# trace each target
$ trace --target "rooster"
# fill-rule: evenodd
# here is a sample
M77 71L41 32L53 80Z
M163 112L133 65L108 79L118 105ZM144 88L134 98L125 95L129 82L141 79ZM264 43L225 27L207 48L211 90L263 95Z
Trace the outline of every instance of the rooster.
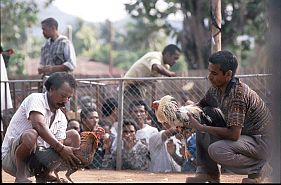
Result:
M80 146L80 150L74 152L75 156L78 157L81 162L82 163L78 165L78 168L83 168L87 166L93 161L94 155L97 149L99 140L105 133L104 129L102 127L98 127L97 130L93 131L85 131L80 133L81 141ZM58 172L61 171L67 171L65 175L68 181L72 182L73 184L72 178L71 180L70 175L77 171L79 169L74 169L70 166L65 163L61 163L54 171L55 176L56 174L57 182L66 182L65 179L59 177Z
M190 120L188 114L187 116L187 112L191 113L195 119L196 119L200 122L201 122L201 118L205 118L206 120L211 121L209 117L205 115L203 111L200 107L193 104L188 105L179 107L177 102L175 98L174 97L170 95L166 95L159 100L157 100L152 103L152 107L155 111L156 116L158 121L161 123L167 123L171 126L173 127L186 128L190 128Z

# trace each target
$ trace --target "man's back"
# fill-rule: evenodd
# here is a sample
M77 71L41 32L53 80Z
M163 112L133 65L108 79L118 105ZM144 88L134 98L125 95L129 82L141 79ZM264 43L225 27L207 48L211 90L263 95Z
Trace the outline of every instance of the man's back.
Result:
M155 64L163 65L162 53L160 52L149 52L146 54L134 63L124 76L125 77L153 77L160 76L160 74L152 71L152 65Z

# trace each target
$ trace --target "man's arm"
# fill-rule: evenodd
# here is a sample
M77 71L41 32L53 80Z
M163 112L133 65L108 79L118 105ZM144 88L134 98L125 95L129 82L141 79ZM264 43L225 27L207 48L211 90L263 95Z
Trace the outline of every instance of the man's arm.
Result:
M49 144L56 149L56 145L57 145L57 149L60 149L62 146L62 144L57 143L59 142L51 132L48 127L44 122L44 116L40 113L35 111L31 111L29 117L30 122L31 120L32 126L38 133L41 138Z
M49 65L43 66L39 68L38 69L39 74L51 74L55 72L59 72L70 71L70 70L66 65L60 64L62 65L52 65L54 66Z
M167 69L163 66L158 64L153 64L152 66L152 70L158 72L158 73L163 75L166 76L170 77L174 77L176 76L175 72L173 72Z
M182 166L185 160L184 158L178 155L177 156L176 149L176 144L173 143L173 140L171 140L167 142L167 150L168 152L176 163L181 166Z
M64 47L64 51L65 63L64 61L63 65L67 66L69 71L73 71L77 65L76 62L76 55L73 45L69 40L67 45L66 43L65 49Z
M176 128L172 127L174 128L170 128L164 131L161 136L163 142L164 141L165 141L172 136L173 136L180 132L180 130Z
M50 74L56 72L62 72L67 71L65 72L72 71L73 71L77 65L76 62L76 54L73 46L71 42L69 41L68 45L67 43L64 49L64 59L60 59L60 60L64 60L64 63L60 65L44 65L44 61L43 63L42 58L40 60L40 64L44 66L42 66L38 68L38 73L41 74Z
M190 121L190 125L191 127L196 129L202 132L205 132L213 135L217 137L219 137L225 139L236 141L238 140L241 134L242 127L237 126L225 127L214 127L200 124L192 115L193 114L187 113L189 115Z
M66 160L69 164L73 166L77 166L77 162L78 164L80 161L74 154L72 148L72 147L65 146L59 141L55 138L54 134L52 134L46 123L44 121L44 116L40 113L36 111L31 111L29 115L29 119L31 122L33 129L35 129L40 137L56 150L64 160Z

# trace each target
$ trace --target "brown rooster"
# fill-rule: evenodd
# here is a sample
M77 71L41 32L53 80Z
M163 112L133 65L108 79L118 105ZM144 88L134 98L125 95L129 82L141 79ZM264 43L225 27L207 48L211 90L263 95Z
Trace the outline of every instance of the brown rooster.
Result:
M94 155L97 149L99 140L102 136L105 133L103 128L101 127L94 131L85 131L80 133L81 141L80 146L80 150L74 152L75 156L78 157L81 162L82 163L78 165L78 168L83 168L87 166L93 161ZM70 182L74 183L70 177L70 175L77 171L79 169L74 169L70 166L65 163L61 163L54 171L55 174L58 182L65 182L65 180L64 179L59 177L58 172L61 171L67 171L65 175L65 176Z

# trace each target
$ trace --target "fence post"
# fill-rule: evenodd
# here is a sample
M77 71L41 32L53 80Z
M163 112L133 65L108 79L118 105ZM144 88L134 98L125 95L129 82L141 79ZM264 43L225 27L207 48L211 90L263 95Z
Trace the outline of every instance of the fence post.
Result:
M124 94L124 81L122 80L120 80L119 83L118 101L118 121L117 138L117 146L120 146L116 148L117 155L116 158L116 170L121 170L122 166L122 132L123 116L123 112Z

